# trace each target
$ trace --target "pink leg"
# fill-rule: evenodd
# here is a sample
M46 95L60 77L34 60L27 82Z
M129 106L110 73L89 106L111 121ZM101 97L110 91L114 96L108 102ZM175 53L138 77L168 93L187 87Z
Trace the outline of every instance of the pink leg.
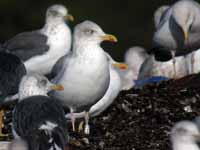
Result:
M70 116L72 124L72 128L75 133L75 118L76 120L74 113L73 114L73 109L70 109Z
M176 77L176 65L175 62L176 64L175 51L171 51L173 64L174 76L175 79Z
M85 126L84 133L86 134L90 134L89 120L89 112L85 112Z

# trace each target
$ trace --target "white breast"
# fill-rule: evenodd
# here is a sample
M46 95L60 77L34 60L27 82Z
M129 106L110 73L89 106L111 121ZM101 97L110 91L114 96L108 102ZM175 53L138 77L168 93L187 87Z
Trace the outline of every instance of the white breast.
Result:
M65 24L61 24L56 27L52 29L49 31L43 32L49 37L47 43L48 44L50 48L48 52L42 55L33 57L25 62L25 65L27 69L27 72L36 72L44 75L50 73L50 72L52 69L52 68L59 58L65 55L70 51L71 45L71 32L69 28Z
M76 58L76 57L69 60L65 72L62 76L57 82L58 83L62 84L65 88L65 90L60 92L56 92L55 95L57 98L62 100L65 106L66 105L74 108L83 106L93 104L101 98L102 98L108 88L110 75L109 74L109 67L107 59L103 51L99 50L95 51L96 50L90 49L94 51L92 51L86 56Z

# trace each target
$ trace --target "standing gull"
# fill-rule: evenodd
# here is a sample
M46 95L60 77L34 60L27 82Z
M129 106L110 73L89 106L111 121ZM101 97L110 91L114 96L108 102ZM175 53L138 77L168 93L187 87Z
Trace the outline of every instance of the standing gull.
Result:
M110 68L110 81L109 86L104 96L95 104L90 108L89 113L90 116L93 117L97 116L107 109L113 102L118 95L121 90L121 79L119 75L119 70L126 70L128 68L127 64L121 63L119 63L113 60L111 56L108 54L107 54L110 65L109 70ZM75 118L83 118L85 113L83 112L79 113L74 113ZM66 117L70 119L70 115L66 115Z
M47 78L43 76L36 74L29 74L24 76L20 84L19 89L19 101L14 110L13 115L12 128L15 138L20 138L28 143L29 150L64 150L68 140L67 133L67 124L64 111L61 104L56 100L47 96L47 93L52 90L63 90L63 87L60 85L55 85L49 82Z
M85 128L85 133L89 135L89 123L88 125L89 118L89 114L88 112L91 106L100 100L103 96L107 90L109 85L110 80L109 67L109 63L106 55L104 51L100 46L100 43L105 40L110 41L117 42L117 38L112 35L105 34L101 28L93 22L89 21L84 21L76 26L74 30L73 45L72 53L68 55L65 59L63 63L62 68L57 76L53 79L53 83L62 84L65 88L65 90L61 92L54 92L53 96L61 100L64 106L66 106L70 108L73 130L75 130L75 118L72 113L78 110L85 111L85 119L86 123Z
M58 59L66 54L70 51L71 43L71 32L69 28L65 22L66 18L68 20L73 20L73 16L69 15L67 9L62 5L53 5L47 9L46 16L46 22L42 29L36 30L31 32L27 32L21 33L9 40L2 45L2 49L7 51L18 56L19 57L25 62L25 67L26 65L27 72L37 72L37 73L45 75L51 72L51 69Z
M139 70L142 64L147 57L148 59L148 55L145 49L141 47L137 46L130 48L126 51L124 61L128 64L129 68L126 70L121 70L120 72L119 70L122 83L122 88L123 90L127 90L131 89L134 85L134 81L137 80L139 72Z
M184 55L189 52L195 50L197 50L200 46L200 30L199 26L200 22L200 5L196 2L192 0L180 0L170 7L164 15L161 20L155 33L154 32L153 41L153 45L156 47L163 49L163 51L170 51L173 59L174 76L176 76L175 57L175 55Z
M182 122L178 122L172 129L171 133L171 137L172 149L175 150L200 150L197 143L200 142L200 134L197 124L190 121L180 121Z

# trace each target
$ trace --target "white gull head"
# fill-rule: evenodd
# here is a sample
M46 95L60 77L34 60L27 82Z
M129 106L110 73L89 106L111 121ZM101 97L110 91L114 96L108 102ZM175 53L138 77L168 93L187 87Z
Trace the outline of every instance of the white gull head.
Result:
M52 90L63 90L63 87L60 85L55 85L50 82L47 78L41 75L34 73L30 74L28 74L23 77L20 83L19 88L19 100L22 100L26 98L31 96L42 95L47 96L47 93Z
M173 128L171 132L171 138L172 146L173 150L199 150L198 144L196 143L200 141L200 133L198 128L196 124L192 122L188 121L182 121L178 123L173 127Z

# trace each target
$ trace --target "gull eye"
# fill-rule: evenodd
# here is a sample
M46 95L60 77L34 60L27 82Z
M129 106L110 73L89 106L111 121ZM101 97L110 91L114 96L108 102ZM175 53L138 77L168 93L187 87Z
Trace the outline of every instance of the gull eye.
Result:
M47 80L44 79L40 81L40 83L42 86L46 86L47 84Z
M91 29L88 29L84 31L87 35L91 35L95 33L95 31Z
M183 128L178 128L177 131L179 134L183 134L187 133L187 130Z
M58 12L53 10L51 10L49 11L52 16L57 16L58 14Z

